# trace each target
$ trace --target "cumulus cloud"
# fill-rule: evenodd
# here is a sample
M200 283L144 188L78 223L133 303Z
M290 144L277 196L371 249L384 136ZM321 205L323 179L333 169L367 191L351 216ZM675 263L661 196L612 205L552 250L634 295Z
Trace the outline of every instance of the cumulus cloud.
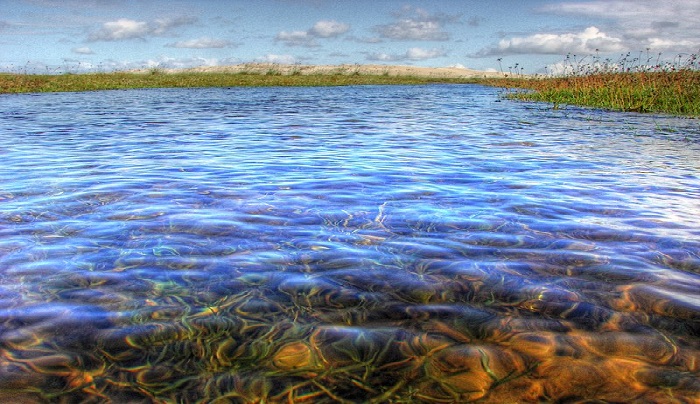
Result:
M88 39L90 41L113 41L139 38L143 40L150 30L147 22L128 19L120 19L118 20L104 23L101 29L91 33Z
M626 0L590 0L592 1L563 2L547 5L540 10L549 13L599 18L612 22L605 30L621 39L625 51L637 51L649 48L655 51L671 50L685 52L696 52L700 46L700 24L697 24L697 17L700 13L700 3L696 0L675 0L669 1L647 0L637 0L633 2Z
M185 40L165 45L169 47L180 48L204 49L207 48L223 48L230 47L234 44L230 41L226 40L207 37L196 38L198 39Z
M178 69L194 68L194 67L230 65L240 63L240 60L233 58L215 58L193 57L177 58L166 56L159 56L161 57L138 62L129 62L125 65L131 66L131 68L155 68ZM118 70L125 70L123 68Z
M314 37L307 31L282 31L277 34L275 40L283 42L288 46L301 46L312 47L319 46Z
M348 39L361 43L372 44L382 43L383 41L381 38L377 37L352 37Z
M257 62L265 63L288 64L295 64L297 61L295 57L291 55L266 54L268 55L256 58Z
M581 16L588 20L600 18L600 23L578 32L537 32L530 35L503 38L499 42L472 55L477 57L490 56L503 56L517 54L608 54L649 51L671 54L684 53L696 53L700 47L700 24L697 24L697 15L700 15L700 3L696 0L674 0L661 2L657 0L580 0L554 3L548 4L538 9L539 12L561 15Z
M195 18L185 17L179 18L170 18L158 19L150 22L144 21L140 21L124 18L113 21L105 22L100 29L90 33L88 37L88 41L115 41L137 39L145 39L149 36L162 36L181 26L193 24L196 20Z
M164 56L162 56L156 59L151 59L141 62L143 67L152 68L182 69L204 66L215 66L221 64L220 60L215 58L203 58L199 57L189 58L175 58Z
M179 17L175 18L165 18L157 19L151 23L152 29L153 34L158 35L166 35L172 30L179 27L191 25L197 22L197 18L191 17Z
M664 18L669 15L680 18L680 14L675 14L698 2L694 0L680 0L661 2L654 0L635 0L633 3L628 0L592 0L594 1L562 2L547 5L542 7L542 11L563 14L583 15L591 17L598 17L631 20L645 20L654 19L659 17Z
M232 65L241 63L241 60L234 58L213 58L193 57L177 58L165 56L158 57L144 60L121 60L111 59L101 60L96 64L80 59L64 58L61 66L51 66L38 62L34 62L29 66L28 71L39 73L48 71L61 73L62 72L69 72L71 73L96 71L100 72L113 71L120 71L151 68L180 69L207 66ZM4 66L0 63L0 72Z
M372 29L383 38L398 40L446 41L450 39L450 34L444 30L445 25L455 22L459 19L459 16L450 15L439 13L435 14L431 14L421 8L404 7L401 12L396 14L396 21L390 24L378 25Z
M367 55L367 60L372 61L392 62L397 61L418 61L442 57L446 55L445 50L435 49L426 49L414 47L407 50L405 53L401 54L373 53Z
M320 38L327 38L336 37L349 31L351 25L344 23L338 22L334 20L323 20L319 21L308 31L309 35Z
M676 39L662 38L652 37L647 39L648 48L657 51L662 51L688 50L688 52L693 52L697 50L700 46L700 41L687 40L681 39Z
M541 33L523 37L506 38L501 40L496 47L485 49L479 52L478 56L521 54L555 54L578 53L612 52L624 50L622 39L610 36L593 25L580 32L556 34L548 33Z
M340 22L333 20L322 20L315 23L313 27L305 31L282 31L278 33L275 39L284 43L289 46L299 46L312 47L319 46L316 40L320 38L332 38L340 36L350 30L350 25L345 23Z
M445 50L433 49L428 49L430 50L419 48L414 48L409 49L406 53L406 57L410 60L422 60L435 58L445 56L446 54Z
M72 49L72 52L78 54L85 55L89 55L94 54L94 53L91 48L87 47L77 47Z

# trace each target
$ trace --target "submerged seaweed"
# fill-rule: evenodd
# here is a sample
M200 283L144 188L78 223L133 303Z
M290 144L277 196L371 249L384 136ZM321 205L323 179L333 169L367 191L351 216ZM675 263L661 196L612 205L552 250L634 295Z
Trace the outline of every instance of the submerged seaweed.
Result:
M513 402L596 400L612 402L694 402L700 389L699 253L697 145L656 131L650 117L610 114L634 130L621 129L619 123L550 110L532 111L522 104L497 102L497 92L481 87L430 86L426 87L306 89L160 90L74 95L70 104L59 94L13 98L14 114L0 119L0 145L5 161L0 170L0 400L73 402ZM0 110L11 108L4 98Z

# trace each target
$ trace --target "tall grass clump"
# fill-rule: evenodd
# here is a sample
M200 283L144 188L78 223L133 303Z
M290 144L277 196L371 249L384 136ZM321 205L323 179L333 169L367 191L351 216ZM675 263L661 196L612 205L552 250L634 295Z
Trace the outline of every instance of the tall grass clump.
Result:
M524 78L516 78L490 83L510 88L521 88L535 91L516 91L508 93L510 98L553 103L557 107L564 104L577 105L624 111L666 113L685 116L700 116L700 63L696 54L686 56L680 55L671 62L659 63L660 56L643 58L641 53L639 57L632 58L630 54L623 55L618 61L604 60L594 57L589 61L584 58L578 61L575 55L568 55L563 66L563 74L544 77Z

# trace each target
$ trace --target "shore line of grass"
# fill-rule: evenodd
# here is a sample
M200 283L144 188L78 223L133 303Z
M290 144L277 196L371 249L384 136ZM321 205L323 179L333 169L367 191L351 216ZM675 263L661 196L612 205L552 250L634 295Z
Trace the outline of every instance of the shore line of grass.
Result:
M156 88L195 88L218 87L264 87L287 86L327 86L425 84L436 83L476 83L479 79L471 78L458 78L362 74L310 74L298 75L200 72L165 73L155 73L151 74L123 72L113 73L93 73L56 75L0 74L0 93L76 92L87 91Z
M72 92L150 88L254 87L297 86L397 85L414 85L440 83L463 84L480 84L508 89L506 97L513 99L551 103L555 109L565 105L576 105L622 111L661 113L683 116L700 117L700 70L680 70L659 72L609 72L561 77L532 78L528 77L495 78L473 77L458 78L427 76L376 74L266 74L243 72L235 73L219 72L141 73L127 72L50 75L16 74L0 74L0 93Z
M690 117L700 117L700 70L680 70L664 72L612 72L561 77L492 79L488 80L488 84L508 89L506 97L513 99L551 103L555 109L565 105L584 106L618 111L648 113L660 113Z

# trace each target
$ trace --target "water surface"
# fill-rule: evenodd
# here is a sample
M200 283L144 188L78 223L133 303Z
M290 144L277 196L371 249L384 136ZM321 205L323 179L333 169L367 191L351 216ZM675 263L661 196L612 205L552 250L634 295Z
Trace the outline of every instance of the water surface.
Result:
M502 100L495 89L476 86L438 85L385 87L181 89L0 96L0 396L33 401L104 402L211 402L214 397L236 402L405 402L604 401L697 402L700 385L700 134L697 120L546 106Z

